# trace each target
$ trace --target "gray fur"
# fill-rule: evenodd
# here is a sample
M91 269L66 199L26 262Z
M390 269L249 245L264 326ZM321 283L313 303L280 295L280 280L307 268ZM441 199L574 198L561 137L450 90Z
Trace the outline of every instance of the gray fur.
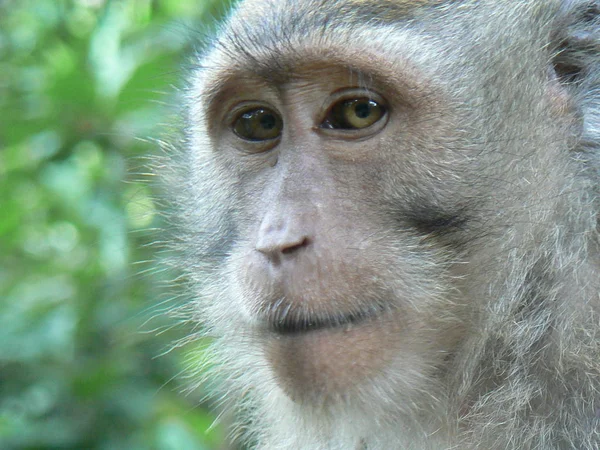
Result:
M173 250L182 257L179 263L189 282L192 301L183 312L193 324L202 323L202 335L216 337L210 362L224 407L238 416L232 435L264 449L404 449L541 450L600 450L600 2L575 0L507 0L410 2L375 0L361 2L313 0L264 0L243 2L200 58L188 85L184 136L159 170L172 190ZM423 179L423 189L405 186L400 178L386 183L385 198L372 200L393 207L399 220L388 236L412 227L428 235L427 246L412 252L412 265L433 279L410 278L439 301L465 304L466 312L439 318L440 325L460 320L466 331L443 365L415 376L415 396L401 397L390 380L364 390L362 397L319 408L294 403L284 395L253 339L235 322L245 307L228 281L237 246L242 241L244 195L238 188L239 177L221 163L208 135L206 105L213 92L205 90L205 79L232 66L282 84L302 61L300 49L309 41L324 48L367 45L389 56L391 67L402 69L402 61L409 61L442 97L452 133L443 142L423 143L445 147L449 158L432 163L416 158L399 169L418 173L433 163L438 178ZM551 108L564 100L565 106L557 113ZM397 239L398 247L409 238Z

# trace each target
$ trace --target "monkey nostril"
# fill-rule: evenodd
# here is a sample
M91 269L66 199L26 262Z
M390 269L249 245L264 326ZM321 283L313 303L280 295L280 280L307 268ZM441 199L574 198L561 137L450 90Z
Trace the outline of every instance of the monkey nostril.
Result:
M282 255L290 255L304 247L308 246L310 242L309 238L305 237L302 237L298 239L284 239L279 242L260 240L255 249L259 252L276 259Z
M294 252L300 249L309 245L309 239L305 237L300 242L292 244L286 246L282 246L281 251L281 253L286 255Z

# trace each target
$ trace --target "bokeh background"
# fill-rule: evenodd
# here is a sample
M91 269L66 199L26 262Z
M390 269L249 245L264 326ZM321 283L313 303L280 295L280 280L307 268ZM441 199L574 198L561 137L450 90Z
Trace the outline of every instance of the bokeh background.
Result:
M182 82L195 43L228 12L229 0L0 0L0 449L149 449L190 450L223 448L223 427L213 426L214 414L201 389L189 392L183 372L198 351L195 344L173 347L173 343L191 331L160 312L171 302L165 288L171 275L156 264L156 231L162 224L148 176L148 157L159 152L154 140L161 137L177 104L176 89Z

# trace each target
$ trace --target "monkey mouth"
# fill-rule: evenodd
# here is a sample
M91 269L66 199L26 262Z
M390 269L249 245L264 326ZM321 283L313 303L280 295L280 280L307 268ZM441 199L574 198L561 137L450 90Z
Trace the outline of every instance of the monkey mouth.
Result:
M277 334L286 336L302 334L329 329L337 329L359 324L378 316L381 311L360 311L343 314L328 314L324 317L312 316L287 315L281 318L274 317L269 320L269 330Z

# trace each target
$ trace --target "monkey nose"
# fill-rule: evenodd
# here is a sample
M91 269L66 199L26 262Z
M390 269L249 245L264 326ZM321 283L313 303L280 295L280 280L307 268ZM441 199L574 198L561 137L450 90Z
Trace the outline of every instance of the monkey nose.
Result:
M281 257L285 255L291 255L310 245L310 240L307 234L300 231L291 229L290 227L282 224L275 226L271 224L261 226L255 247L257 251L272 258Z
M301 235L294 237L284 235L277 238L277 236L267 236L259 239L256 244L256 250L265 255L272 258L280 257L284 255L291 255L306 247L311 243L307 236Z

